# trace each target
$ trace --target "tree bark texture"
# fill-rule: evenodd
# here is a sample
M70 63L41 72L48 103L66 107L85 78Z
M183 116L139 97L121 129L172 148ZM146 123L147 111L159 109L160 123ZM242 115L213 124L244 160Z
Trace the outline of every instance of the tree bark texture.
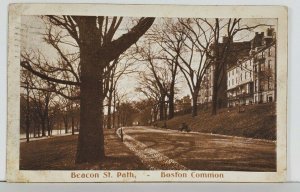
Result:
M109 93L108 98L108 102L107 117L107 128L110 129L111 127L111 120L112 122L111 114L112 100L113 92L111 91L107 92Z
M98 43L96 23L96 17L82 17L80 22L78 23L80 31L81 42L80 47L80 55L81 77L80 94L81 92L80 103L80 126L78 142L76 159L76 163L80 163L101 161L105 157L104 150L104 139L103 132L102 111L101 109L102 105L103 98L101 73L103 69L101 65L99 67L98 52L98 47L96 46Z
M175 89L171 90L170 89L169 100L169 110L168 119L172 119L174 116L174 91L173 90Z
M198 95L198 91L196 89L192 95L192 117L194 117L198 115L197 100Z

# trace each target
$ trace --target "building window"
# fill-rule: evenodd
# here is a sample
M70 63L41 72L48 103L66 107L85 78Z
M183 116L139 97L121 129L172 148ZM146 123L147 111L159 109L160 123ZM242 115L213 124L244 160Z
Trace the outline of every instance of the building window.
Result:
M272 55L271 50L271 48L269 48L268 51L268 56L271 56Z
M264 68L265 66L263 62L261 65L261 71L264 71Z
M232 79L232 85L234 85L234 79Z
M271 69L271 60L268 60L268 68Z
M258 80L256 80L255 83L255 91L258 92Z
M252 71L250 71L250 78L252 78Z
M242 80L242 73L241 76L240 75L241 78L241 82Z

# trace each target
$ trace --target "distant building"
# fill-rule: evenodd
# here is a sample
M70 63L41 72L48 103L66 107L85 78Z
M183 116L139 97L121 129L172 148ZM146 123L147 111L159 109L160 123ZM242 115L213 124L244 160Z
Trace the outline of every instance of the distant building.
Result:
M206 69L205 74L202 81L201 86L200 92L197 100L198 104L212 103L213 87L213 82L214 74L213 76L215 66L213 62L210 67ZM251 41L246 41L244 42L232 42L231 44L232 48L230 50L226 65L228 67L229 67L235 64L241 58L243 58L249 55L249 51L251 50ZM225 69L222 74L222 79L218 93L218 108L227 107L227 73ZM220 51L223 51L224 47L227 43L226 42L228 41L228 37L223 37L222 43L219 43L219 47Z
M213 66L211 66L205 71L205 75L203 77L200 89L198 98L197 99L197 104L201 104L210 103L212 102L212 97L213 89L212 91L213 85Z
M248 105L253 103L253 64L251 59L248 59L244 61L238 61L237 65L231 67L231 68L227 69L227 79L228 77L227 86L227 93L228 107L235 106L240 104L244 104Z
M272 102L276 100L276 91L275 87L276 77L276 60L275 33L273 28L269 28L266 36L262 33L258 34L257 32L255 38L251 42L251 49L248 56L243 58L240 58L235 65L231 65L231 66L227 68L227 95L228 107L240 105L246 105L254 103L261 103Z
M191 99L189 95L187 95L180 99L177 99L175 102L175 112L182 111L186 110L191 108Z
M237 42L233 42L231 51L226 64L226 68L222 75L222 79L218 94L218 108L229 106L228 107L239 105L246 105L254 103L262 103L276 101L276 45L275 47L276 35L273 28L268 28L266 36L264 32L258 33L256 32L254 37L251 41ZM213 88L213 80L214 64L212 63L210 67L205 72L197 101L198 104L209 104L212 102ZM228 41L228 37L223 37L223 43L220 43L219 49L223 49L224 42Z
M261 103L272 102L276 101L276 67L277 63L276 56L276 39L274 29L270 28L267 33L263 40L263 45L260 47L256 47L252 54L254 77L254 103Z

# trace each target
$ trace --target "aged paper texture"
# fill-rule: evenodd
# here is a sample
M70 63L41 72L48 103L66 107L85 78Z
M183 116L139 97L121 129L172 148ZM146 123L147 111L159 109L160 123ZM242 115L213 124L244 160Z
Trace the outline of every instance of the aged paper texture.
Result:
M12 182L282 182L286 181L287 97L287 8L280 6L188 6L166 5L120 5L98 4L11 4L9 9L8 90L7 181Z

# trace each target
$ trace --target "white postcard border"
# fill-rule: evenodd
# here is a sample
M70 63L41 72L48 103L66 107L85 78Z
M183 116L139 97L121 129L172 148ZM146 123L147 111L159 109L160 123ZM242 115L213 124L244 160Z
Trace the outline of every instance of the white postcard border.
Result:
M12 182L282 182L286 180L286 161L287 101L287 8L280 6L195 6L173 5L120 5L98 4L11 4L9 12L8 71L8 104L7 159L7 181ZM72 172L83 174L88 173L103 175L105 171L31 171L19 170L19 139L20 103L19 99L20 95L20 86L19 75L20 67L19 62L20 48L20 44L18 40L20 32L20 23L21 15L61 15L95 15L118 16L129 16L180 17L230 18L234 17L247 18L278 18L277 55L277 172L252 172L230 171L133 171L135 178L127 178L117 177L118 172L124 173L130 171L110 171L113 178L72 178ZM179 177L165 178L160 177L162 172L174 172L186 173L189 177L183 178ZM194 178L190 175L195 172L202 174L223 174L222 178L208 177Z

